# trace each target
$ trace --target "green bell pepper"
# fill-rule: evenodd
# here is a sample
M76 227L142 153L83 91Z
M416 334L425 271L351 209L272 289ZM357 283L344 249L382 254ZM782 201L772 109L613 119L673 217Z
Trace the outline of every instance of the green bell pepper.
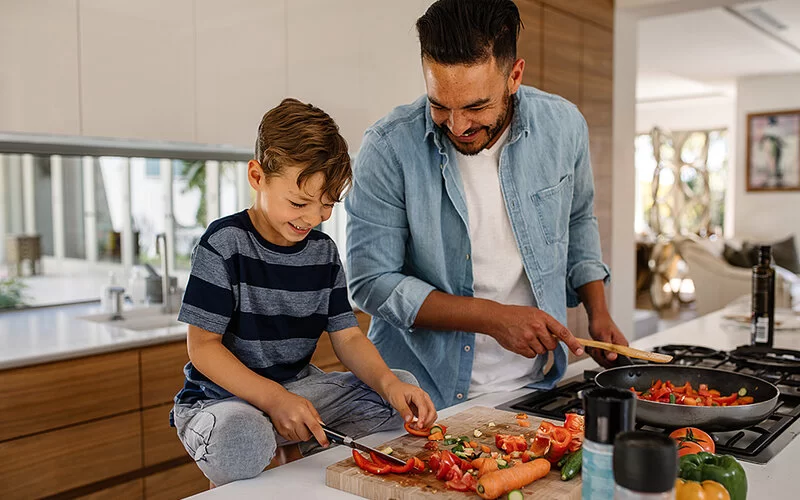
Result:
M701 482L705 480L715 481L723 485L729 493L732 500L746 500L747 492L747 478L744 470L734 457L727 455L717 455L706 452L700 452L696 454L685 455L680 458L679 475L682 479Z

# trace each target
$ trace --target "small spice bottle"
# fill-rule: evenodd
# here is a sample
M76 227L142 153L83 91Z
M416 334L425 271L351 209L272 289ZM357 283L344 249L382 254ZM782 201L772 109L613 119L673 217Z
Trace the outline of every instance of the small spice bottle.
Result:
M612 500L614 495L613 458L614 440L618 433L634 430L636 397L632 391L614 388L596 388L583 392L583 406L585 414L585 435L582 454L582 500Z
M666 435L641 431L620 433L614 442L613 463L615 486L614 500L675 500L674 486L678 471L678 453L676 443Z

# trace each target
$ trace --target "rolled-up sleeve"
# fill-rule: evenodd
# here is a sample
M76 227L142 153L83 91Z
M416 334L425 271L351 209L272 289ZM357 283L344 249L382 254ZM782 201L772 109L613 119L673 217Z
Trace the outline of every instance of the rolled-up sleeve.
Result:
M570 215L566 289L568 307L575 307L581 303L577 290L589 282L602 280L607 284L610 280L610 269L603 262L597 221L593 213L594 188L589 149L588 127L584 119L580 115L580 131L577 142L577 158L575 166L573 200Z
M407 240L409 233L405 203L404 184L401 166L391 146L379 132L370 129L366 134L354 166L353 186L345 200L345 207L348 214L346 264L350 291L354 301L362 309L372 315L383 319L403 330L410 330L421 306L428 294L435 289L431 284L403 273Z

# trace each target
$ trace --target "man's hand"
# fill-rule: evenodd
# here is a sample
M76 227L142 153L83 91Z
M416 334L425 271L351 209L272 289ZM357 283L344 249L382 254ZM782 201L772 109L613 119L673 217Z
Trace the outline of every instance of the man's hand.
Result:
M329 442L320 424L321 419L318 413L310 401L286 390L281 396L272 401L268 408L262 408L270 418L275 429L281 436L290 441L308 441L313 436L321 446L327 447Z
M589 325L589 332L592 338L596 340L624 346L628 346L628 342L608 313L604 313L590 318ZM605 351L598 349L589 349L588 352L597 363L606 368L613 366L618 355L616 353Z
M555 349L559 340L563 340L570 350L578 356L583 354L583 348L570 331L551 316L543 311L535 307L503 305L498 304L497 309L492 321L494 325L493 331L488 334L496 339L501 346L508 350L529 358L544 354Z
M427 428L434 424L438 416L435 407L427 393L417 386L403 382L395 377L395 380L386 386L384 390L386 399L401 415L406 423L412 423L413 417L417 417L416 427L420 429Z

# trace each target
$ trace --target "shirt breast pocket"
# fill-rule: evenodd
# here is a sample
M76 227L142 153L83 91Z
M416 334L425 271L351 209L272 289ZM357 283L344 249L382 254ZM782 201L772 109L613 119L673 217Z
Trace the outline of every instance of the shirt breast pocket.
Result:
M547 245L553 245L566 240L572 202L573 184L572 174L562 177L556 185L543 189L531 195L535 206L540 226Z

